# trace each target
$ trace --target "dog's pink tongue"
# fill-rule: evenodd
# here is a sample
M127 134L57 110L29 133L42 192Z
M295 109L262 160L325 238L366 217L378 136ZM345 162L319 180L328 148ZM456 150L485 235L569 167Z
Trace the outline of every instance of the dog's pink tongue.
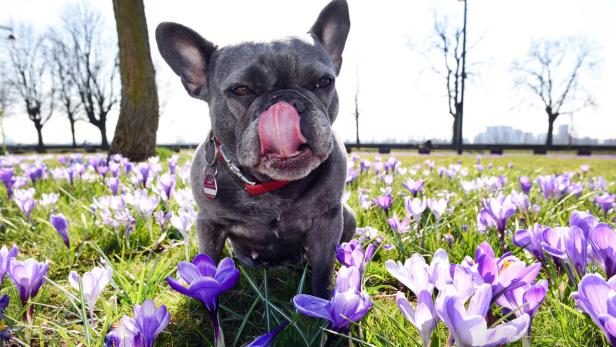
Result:
M306 143L307 141L301 132L299 115L295 107L288 103L284 102L278 102L270 107L260 115L258 127L261 147L261 155L272 153L276 154L283 158L290 157L297 153L300 145Z

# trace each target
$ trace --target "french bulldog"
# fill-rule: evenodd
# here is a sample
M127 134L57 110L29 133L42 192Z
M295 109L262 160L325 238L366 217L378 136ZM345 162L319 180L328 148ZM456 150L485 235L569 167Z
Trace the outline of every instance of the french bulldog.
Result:
M197 220L197 237L200 251L215 259L219 258L225 243L229 238L235 258L252 267L269 267L297 262L307 255L312 269L311 281L313 294L327 299L337 244L350 240L356 229L355 215L341 200L345 184L347 159L342 145L330 127L337 117L339 102L334 82L341 68L343 50L350 27L348 6L345 0L334 0L323 9L308 33L267 42L249 42L219 47L203 38L196 32L182 25L168 22L162 23L156 28L156 39L161 55L180 78L189 95L208 102L212 131L195 152L191 168L191 183L194 197L199 209Z

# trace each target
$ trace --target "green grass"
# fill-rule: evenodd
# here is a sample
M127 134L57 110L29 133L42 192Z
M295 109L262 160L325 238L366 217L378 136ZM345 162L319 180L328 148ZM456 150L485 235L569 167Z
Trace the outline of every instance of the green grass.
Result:
M100 346L109 327L124 315L132 316L132 307L150 297L158 305L165 304L172 315L170 324L158 338L157 346L208 346L214 343L209 317L201 304L170 289L165 280L168 275L175 276L175 266L185 258L181 235L173 230L160 249L152 250L147 223L138 218L128 248L124 242L119 243L112 229L100 223L100 218L89 210L95 196L109 195L109 190L99 178L91 183L77 179L73 187L66 181L55 181L50 178L35 183L38 199L41 193L59 192L60 199L53 212L61 212L70 220L71 251L67 250L49 222L49 212L38 205L33 212L30 224L26 223L17 205L7 197L4 187L0 185L0 246L16 244L20 249L19 259L32 258L49 261L48 281L33 302L35 313L32 327L21 322L22 308L16 291L7 276L2 284L2 291L11 297L5 320L15 331L14 338L24 344L53 346ZM397 248L387 251L380 247L364 274L364 288L372 297L374 306L367 316L356 325L350 334L356 346L411 346L419 344L420 338L414 327L398 312L394 295L399 290L410 293L384 269L386 259L403 260L417 252L429 259L437 248L448 250L451 263L459 262L466 256L473 256L476 246L488 240L499 255L504 252L494 231L482 234L476 231L476 218L486 192L464 194L458 179L434 174L425 177L424 196L433 197L443 190L453 193L450 203L456 210L452 213L446 213L439 223L430 213L424 213L423 236L412 232L402 237L395 235L386 221L394 213L405 216L402 181L407 177L419 177L426 168L425 160L435 160L435 168L460 162L468 171L468 179L483 176L507 176L504 192L519 188L517 177L575 172L574 181L585 181L592 176L605 176L610 193L616 192L616 160L572 157L560 158L526 155L486 156L481 160L486 169L479 174L474 167L476 156L420 156L403 153L394 155L408 169L423 165L415 176L397 176L393 185L394 201L389 215L374 207L365 211L358 205L357 192L360 187L370 189L370 198L376 197L385 186L382 180L373 180L374 175L364 174L346 188L351 194L348 202L356 213L359 227L369 226L378 230L384 244L393 243ZM325 322L299 315L294 309L291 300L295 294L308 291L310 274L307 264L299 264L297 271L263 271L241 267L240 284L220 298L220 316L227 346L241 346L287 319L293 321L276 339L274 346L317 346L327 326ZM564 276L549 277L552 284L547 298L539 310L532 324L532 344L538 346L598 346L607 342L588 316L576 310L570 295L572 290ZM527 216L526 223L538 222L550 226L567 224L572 210L588 210L613 225L614 212L606 217L592 201L594 195L585 190L581 197L571 196L557 202L544 199L535 183L529 198L541 207L539 213ZM113 285L108 286L97 303L94 322L85 324L79 294L67 282L68 273L73 270L81 274L102 262L113 268ZM445 345L447 337L446 327L441 322L432 344ZM519 257L531 262L531 256L511 244L509 232L505 246ZM525 225L519 213L507 224L510 232ZM580 164L590 164L589 174L580 175ZM153 223L154 240L160 236L161 229ZM191 257L198 253L195 240L190 245ZM190 157L183 153L178 167L186 164ZM55 159L46 159L49 167L59 166ZM455 240L450 244L442 237L450 233ZM338 346L348 345L344 338L338 338ZM177 210L177 202L172 202L168 209ZM542 270L539 278L548 278L547 272ZM123 177L123 185L130 187L128 179ZM373 161L373 153L362 157ZM180 182L175 190L187 187ZM167 157L170 153L160 151L159 155ZM390 155L381 155L384 161Z

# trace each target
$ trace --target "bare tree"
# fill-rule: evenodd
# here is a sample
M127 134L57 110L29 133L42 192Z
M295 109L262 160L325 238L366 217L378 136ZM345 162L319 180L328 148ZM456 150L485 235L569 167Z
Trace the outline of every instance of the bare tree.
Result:
M594 105L594 101L587 89L582 86L583 77L595 68L596 64L592 47L585 39L571 38L556 41L547 40L534 42L529 49L527 59L522 62L514 61L512 69L517 76L514 82L517 87L525 89L535 95L548 116L548 128L546 142L547 148L553 144L553 124L560 115L571 115L580 110Z
M53 82L57 90L57 96L58 102L68 118L71 132L72 146L75 147L77 146L75 134L75 124L77 120L82 120L79 116L79 111L82 104L77 91L75 82L76 78L72 69L75 64L70 62L74 58L65 42L66 40L61 37L61 34L55 31L51 31L48 36L51 42L48 52L48 60L51 66L51 73Z
M159 108L156 79L149 46L147 25L144 8L143 0L114 0L113 4L117 30L120 54L120 70L122 86L122 94L120 112L110 152L120 153L134 161L144 160L155 154L156 136L159 120Z
M44 38L35 36L31 27L19 26L16 29L16 35L19 39L12 41L8 46L9 67L8 78L9 84L25 107L26 113L36 129L38 138L38 151L44 151L42 132L42 128L51 117L54 111L55 89L49 78L49 69L43 53L45 42Z
M463 77L463 27L455 27L449 24L448 18L437 19L435 14L434 27L434 36L425 54L432 63L431 68L432 71L443 78L447 92L448 108L448 113L453 117L452 144L456 145L462 133L461 122L463 104L462 92L463 78L467 79L473 75L467 70L475 64L470 65L467 63L465 75ZM438 59L433 59L435 53Z
M66 33L70 39L66 44L72 58L67 62L71 63L69 68L82 105L82 109L88 121L99 129L101 136L101 147L105 149L109 148L106 130L107 116L120 99L117 91L118 63L117 45L112 41L113 35L108 37L102 36L105 28L101 15L93 10L84 3L80 5L71 5L66 8L62 18Z

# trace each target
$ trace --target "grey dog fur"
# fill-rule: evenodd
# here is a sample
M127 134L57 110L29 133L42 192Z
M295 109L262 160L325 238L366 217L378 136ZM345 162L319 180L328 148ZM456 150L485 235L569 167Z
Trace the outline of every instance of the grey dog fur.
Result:
M251 197L217 159L212 167L206 167L206 160L213 158L215 149L207 137L195 152L191 169L191 182L193 194L199 209L197 220L197 237L200 250L215 259L220 257L225 241L229 239L236 257L250 266L273 266L287 262L296 262L307 254L312 268L312 290L315 295L327 298L337 243L349 241L356 229L355 215L341 200L346 178L346 157L343 146L330 128L338 113L338 98L333 81L340 71L342 53L350 26L346 0L334 0L324 8L308 34L267 42L248 42L218 48L192 30L177 23L161 23L155 32L160 53L181 80L189 95L208 102L213 135L222 143L233 162L240 167L244 174L260 181L285 180L293 181L282 189ZM300 128L312 153L305 161L280 169L261 159L258 127L259 115L274 103L284 101L293 104L300 115ZM206 174L216 174L218 192L215 199L210 200L201 189ZM254 94L238 97L231 92L238 86L248 86ZM332 79L331 87L315 88L317 81L324 76Z

